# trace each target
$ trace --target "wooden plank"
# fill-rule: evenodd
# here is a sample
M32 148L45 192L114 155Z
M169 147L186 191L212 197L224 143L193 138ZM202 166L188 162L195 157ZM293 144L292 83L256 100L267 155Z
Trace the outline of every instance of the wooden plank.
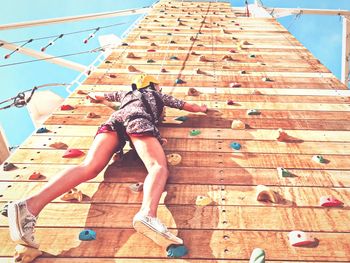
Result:
M277 204L260 202L256 200L256 186L213 185L187 185L167 184L165 191L161 198L160 204L175 205L195 205L197 196L209 196L215 205L242 206L250 206L254 207L259 206L306 207L319 207L320 197L331 195L347 204L350 199L350 188L300 187L291 187L271 186L271 189L279 194L281 201ZM83 183L77 188L84 193L85 197L83 201L89 203L104 203L127 204L141 204L142 200L142 193L136 194L129 189L129 184L123 183L104 183ZM4 202L7 201L17 200L35 193L42 188L44 183L40 182L28 182L24 184L19 182L6 183L0 183L0 190L1 194L0 201ZM54 202L64 202L57 198Z
M248 260L252 250L256 247L264 248L270 260L322 260L326 258L332 258L333 262L349 260L349 254L347 253L350 241L349 235L344 233L333 233L335 234L317 232L313 234L320 240L318 246L312 249L302 249L293 247L288 244L287 232L257 231L228 231L218 230L212 231L208 230L204 231L200 230L181 230L178 235L184 238L184 242L189 249L189 253L186 257L201 259L203 258L232 259ZM60 257L102 257L129 257L138 258L142 257L159 258L166 257L163 250L145 237L130 229L107 229L95 228L99 240L88 242L81 242L77 238L82 228L59 229L45 228L38 228L36 232L37 238L41 245L41 249L50 255ZM12 255L13 248L8 235L7 229L0 228L0 236L4 243L0 250L0 256L6 256ZM266 240L275 245L267 247ZM133 256L130 255L130 251L133 251ZM301 249L304 253L299 253ZM227 239L223 238L227 235Z
M350 219L350 209L301 208L266 207L210 206L203 207L197 206L160 206L158 210L158 215L169 228L186 229L192 229L196 230L203 229L216 230L214 229L247 230L291 231L297 229L303 229L304 231L341 232L350 232L348 223ZM37 227L51 227L68 228L72 227L99 228L130 228L134 216L140 208L138 205L94 204L81 204L71 203L67 204L61 203L50 203L43 211L37 223ZM0 226L5 227L8 225L7 218L0 216ZM57 218L64 218L64 220L57 220ZM340 222L336 218L344 219ZM273 214L270 216L263 216L263 215ZM301 220L295 220L295 218L301 218ZM220 211L225 210L224 214ZM222 223L224 219L226 223Z
M252 118L239 119L245 123L248 129L267 129L276 130L280 128L286 130L294 129L297 130L315 130L338 131L349 131L350 129L347 121L337 120L326 120L322 122L318 120L306 120L300 119L296 120L280 119L262 119L256 116ZM231 127L232 119L230 118L225 119L211 118L201 115L192 115L186 122L182 123L173 120L173 118L166 118L165 122L161 125L164 127L173 128L177 127L193 129L204 128L218 128L218 129ZM95 125L97 126L103 123L109 118L103 117L96 119L81 118L81 115L72 115L68 116L64 115L53 115L47 119L44 124L48 125Z
M170 166L169 169L170 174L167 182L170 184L192 184L237 185L253 186L259 184L271 186L290 186L299 187L301 186L308 187L312 186L317 187L331 187L336 188L348 186L350 182L350 170L331 170L323 169L319 170L303 169L289 169L294 176L293 178L285 178L279 176L276 169L270 168L227 168L205 167L174 167ZM6 172L0 172L0 182L26 182L30 181L29 176L34 172L39 172L44 176L39 180L43 182L47 181L61 171L68 168L73 167L73 165L57 164L53 164L49 165L45 164L26 164L16 163L17 169ZM136 166L132 167L126 167L115 165L109 165L96 177L89 182L93 182L130 183L142 182L148 173L145 168ZM195 168L196 173L192 173Z
M273 141L247 141L232 139L228 140L222 139L214 139L191 138L188 131L187 132L188 137L186 139L178 140L178 138L168 138L168 143L163 147L167 151L191 151L210 152L212 151L226 153L236 152L229 145L234 141L240 143L242 147L238 152L247 153L273 153L296 154L327 154L350 155L350 142L323 142L321 148L319 147L320 143L318 142L303 142L296 138L297 142L292 142L288 143ZM57 137L53 138L50 136L32 136L26 140L26 142L19 147L22 149L54 149L48 145L57 142L62 142L66 144L71 148L78 148L84 150L88 150L92 143L93 137L78 136L70 137Z

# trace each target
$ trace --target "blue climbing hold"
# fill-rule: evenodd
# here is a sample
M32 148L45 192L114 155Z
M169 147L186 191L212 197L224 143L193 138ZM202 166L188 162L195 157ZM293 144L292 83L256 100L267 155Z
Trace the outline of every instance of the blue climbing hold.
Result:
M174 119L176 120L181 121L185 122L184 121L188 120L188 117L186 116L181 116L176 118Z
M167 249L167 256L173 258L178 258L184 256L188 253L188 249L185 246L181 245L180 246L174 245L170 245Z
M240 144L236 142L232 142L230 145L231 148L236 150L240 150L241 146Z
M42 127L40 128L35 132L38 133L46 133L50 132L46 127Z
M96 232L90 229L86 229L86 230L81 231L79 235L79 239L83 241L87 241L96 240Z
M184 81L178 78L175 80L176 85L177 84L181 84L186 83Z

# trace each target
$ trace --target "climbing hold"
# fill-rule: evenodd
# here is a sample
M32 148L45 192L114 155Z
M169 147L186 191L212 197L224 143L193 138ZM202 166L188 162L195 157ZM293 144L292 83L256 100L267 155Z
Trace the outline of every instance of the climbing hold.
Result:
M156 52L156 50L154 49L148 49L147 52Z
M157 46L157 44L153 42L149 45L152 46Z
M279 176L284 177L293 177L293 176L290 171L289 171L286 169L282 167L277 167L277 171Z
M70 148L72 149L67 149L67 151L63 154L62 158L70 158L79 157L85 154L85 153L78 149Z
M234 105L235 104L233 100L229 99L227 102L227 105Z
M230 147L235 150L240 150L241 149L241 145L240 144L236 142L232 142L231 144L230 142Z
M230 34L231 32L227 30L223 29L222 28L222 33L226 34Z
M162 68L161 71L162 73L166 73L168 71L164 68Z
M278 137L275 139L280 142L287 141L289 137L287 133L280 128L279 130L278 128L278 133L279 133Z
M199 130L194 129L190 131L190 136L196 136L200 134L201 133L200 130Z
M5 204L0 213L2 213L0 214L6 217L8 217L8 204Z
M257 191L257 195L256 197L257 201L269 201L273 203L278 203L279 199L278 195L272 190L266 186L264 185L258 185L256 191Z
M178 57L174 56L172 56L171 55L170 60L179 60Z
M204 62L208 62L208 59L203 55L202 54L199 58L199 61Z
M68 145L62 142L56 142L49 145L49 147L51 147L55 149L67 149L68 147Z
M139 70L137 70L134 66L130 65L127 67L127 68L129 72L139 72Z
M322 196L320 199L320 206L327 207L336 207L343 206L344 203L332 196Z
M312 157L312 159L314 162L321 163L326 163L326 159L322 158L324 157L320 155L316 155Z
M13 163L5 162L3 164L3 171L10 171L16 168L17 168Z
M141 192L143 189L143 183L139 182L141 183L137 183L129 185L129 189L133 191L134 192Z
M255 58L257 56L254 54L249 54L249 58Z
M169 34L169 36L173 34L171 33L167 33L168 36Z
M255 248L252 253L250 258L249 263L265 263L265 251L263 249L259 248Z
M146 36L140 35L139 38L142 39L148 39L148 37Z
M181 31L179 29L175 28L174 31Z
M86 95L89 93L82 90L78 89L80 90L77 90L77 94L82 95Z
M262 80L263 81L267 82L271 82L273 80L267 77L263 77Z
M232 57L228 55L224 55L221 60L226 61L233 61L233 58Z
M126 42L122 43L122 46L128 46L128 43L124 43Z
M177 165L181 162L182 158L181 155L174 153L170 154L169 154L165 157L167 157L167 160L168 164L173 166Z
M189 88L188 91L188 96L199 96L201 93L197 90L194 88Z
M81 191L76 189L77 188L74 188L72 189L66 193L61 197L61 200L65 201L76 200L79 202L81 202L83 198L83 195Z
M176 43L173 39L172 41L171 39L170 44L176 44Z
M197 196L196 198L196 202L195 202L197 206L206 206L210 204L211 202L212 204L212 199L211 201L210 197L204 196Z
M233 49L229 50L230 53L235 53L237 52Z
M126 57L127 58L135 58L137 57L133 54L135 53L129 52L128 53Z
M177 245L171 244L167 249L167 256L173 258L178 258L184 256L188 253L188 249L183 245Z
M86 230L81 231L79 235L79 240L86 241L96 240L96 232L90 229L86 229Z
M35 172L37 171L33 172L29 177L29 180L38 180L42 177L44 176L39 172Z
M241 130L245 129L245 125L242 121L238 120L233 120L231 126L231 128L237 130Z
M230 67L225 65L224 66L223 64L222 69L230 69Z
M98 115L93 112L89 112L88 114L87 112L86 118L100 118L100 115Z
M259 110L255 109L250 109L248 110L247 111L247 115L260 115L261 114Z
M73 106L69 105L61 105L60 109L63 111L66 111L75 109Z
M176 84L183 84L186 82L182 80L183 79L177 78L175 81Z
M314 237L309 234L302 231L290 231L292 232L288 233L288 237L289 241L292 246L305 246L313 244L316 242Z
M254 95L262 95L262 93L258 90L254 89L251 94Z
M175 120L184 122L184 121L188 120L188 117L186 116L180 116L176 118L175 119Z
M241 41L241 44L245 45L249 45L251 44L247 41L243 41L242 43Z
M244 70L239 71L240 74L246 74L248 73Z
M147 62L148 63L154 63L156 62L152 59L148 59Z
M36 248L19 244L15 246L14 262L28 263L32 262L38 257L42 255L42 252Z
M230 88L241 87L241 84L239 83L233 82L229 84L229 86Z
M193 52L192 50L191 55L200 55L194 51Z

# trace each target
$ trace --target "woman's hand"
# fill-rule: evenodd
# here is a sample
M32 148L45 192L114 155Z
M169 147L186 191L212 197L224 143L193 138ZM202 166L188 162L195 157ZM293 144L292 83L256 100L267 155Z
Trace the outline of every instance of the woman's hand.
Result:
M91 103L102 103L102 102L104 99L104 97L101 97L100 94L98 94L94 92L89 92L86 97L86 99L89 99Z

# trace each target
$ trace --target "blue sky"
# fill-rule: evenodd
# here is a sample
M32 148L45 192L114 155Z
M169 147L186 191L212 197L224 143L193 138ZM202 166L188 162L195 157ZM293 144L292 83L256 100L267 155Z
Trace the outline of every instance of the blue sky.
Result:
M25 21L110 11L144 7L152 4L154 0L132 1L96 0L43 0L28 1L24 0L16 0L14 1L4 1L0 10L0 24L4 24ZM335 16L326 16L304 15L297 19L293 16L278 19L285 27L289 27L290 32L339 78L341 67L341 47L342 25L340 18ZM2 81L0 96L0 101L15 95L19 92L40 85L48 83L69 83L77 76L77 72L45 62L37 62L15 66L1 67L1 65L33 59L20 54L15 54L8 60L3 59L4 55L10 52L0 48L0 77ZM119 36L127 29L138 16L123 17L54 25L7 31L0 31L0 38L9 42L17 41L98 27L122 22L124 25L101 30L100 34L109 34L113 33ZM10 145L14 146L19 144L33 132L34 128L25 108L13 108L0 111L0 122L5 131ZM319 0L315 1L305 0L281 1L283 0L263 0L264 6L275 7L295 7L329 9L345 9L350 10L350 0ZM97 38L93 39L86 46L82 42L90 33L83 33L65 37L48 49L47 53L54 55L60 55L89 50L98 46ZM74 56L65 58L85 65L91 64L97 54L93 54ZM38 50L47 44L49 40L32 42L28 47ZM51 89L62 96L68 96L63 87L57 87ZM232 6L243 6L243 0L231 0Z

